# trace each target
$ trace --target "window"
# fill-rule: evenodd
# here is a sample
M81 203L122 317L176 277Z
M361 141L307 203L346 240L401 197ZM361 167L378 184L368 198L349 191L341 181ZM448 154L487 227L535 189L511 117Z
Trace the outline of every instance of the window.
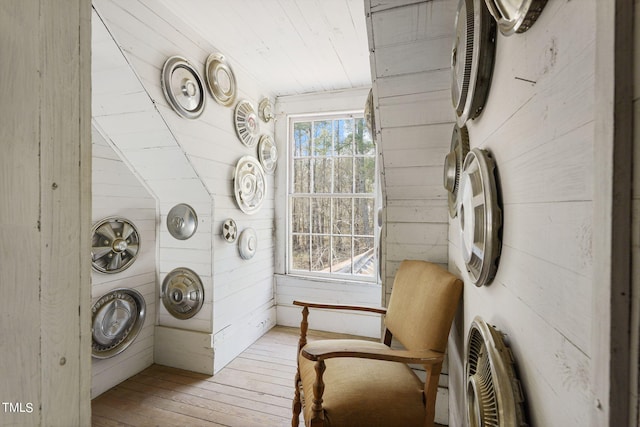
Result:
M336 276L348 276L373 280L376 274L375 232L376 164L376 150L363 116L343 115L342 116L302 117L290 120L290 178L288 195L289 211L289 236L288 265L289 272Z

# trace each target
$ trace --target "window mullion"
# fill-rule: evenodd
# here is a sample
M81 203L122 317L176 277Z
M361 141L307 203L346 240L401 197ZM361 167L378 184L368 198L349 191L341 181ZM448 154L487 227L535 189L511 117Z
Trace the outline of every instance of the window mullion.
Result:
M334 211L334 207L333 198L330 198L330 212L329 231L328 229L329 235L329 260L330 272L333 273L333 231Z
M308 199L308 235L309 257L309 261L308 268L311 272L313 263L313 241L312 232L313 228L312 219L312 210L313 212L312 203L312 199L310 196Z
M310 187L309 189L309 193L314 193L315 183L315 158L314 154L315 148L315 122L312 121L311 124L310 147L310 151L309 170L310 177L309 182Z
M355 127L356 119L352 120L352 143L351 141L352 147L352 193L355 193L356 191L355 181L356 177L356 157L357 153L355 139Z
M354 249L355 243L354 239L355 229L355 200L352 196L351 201L351 237L350 235L351 251L350 253L351 257L351 268L352 274L355 274L354 255Z
M311 121L310 149L309 172L310 176L309 183L310 186L308 190L310 195L309 200L309 208L308 213L309 217L309 233L308 237L309 243L309 271L313 270L314 254L313 253L313 218L312 214L313 210L313 198L312 194L314 193L315 185L315 121Z
M330 176L331 174L330 183L330 192L332 196L335 191L335 165L337 157L336 144L336 120L331 120L331 148L330 155L331 161ZM329 200L330 217L329 224L329 260L330 272L333 273L333 248L334 250L333 242L334 209L333 196Z

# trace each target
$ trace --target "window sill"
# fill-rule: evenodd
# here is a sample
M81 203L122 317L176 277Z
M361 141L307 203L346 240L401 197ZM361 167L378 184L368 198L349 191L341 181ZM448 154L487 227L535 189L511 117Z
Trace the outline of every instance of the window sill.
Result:
M360 287L360 286L381 288L381 282L374 280L360 280L353 278L331 277L327 277L319 275L308 275L300 273L288 273L284 274L275 274L277 282L288 283L296 282L302 284L307 283L311 286L324 283L327 284L347 286L353 286Z

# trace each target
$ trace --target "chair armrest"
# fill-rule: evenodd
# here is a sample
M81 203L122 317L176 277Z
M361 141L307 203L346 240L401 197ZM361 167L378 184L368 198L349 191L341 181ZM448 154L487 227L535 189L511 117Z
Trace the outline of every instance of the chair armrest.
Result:
M355 311L362 311L375 313L380 314L386 314L386 308L378 307L372 307L351 305L337 304L325 304L325 303L307 302L294 300L293 305L309 308L332 309L346 310Z
M346 346L336 343L336 345L328 348L325 343L320 349L313 342L308 344L301 350L301 354L307 359L313 361L320 361L332 358L349 357L391 361L411 364L434 365L442 362L444 358L444 353L432 350L400 350L352 346Z

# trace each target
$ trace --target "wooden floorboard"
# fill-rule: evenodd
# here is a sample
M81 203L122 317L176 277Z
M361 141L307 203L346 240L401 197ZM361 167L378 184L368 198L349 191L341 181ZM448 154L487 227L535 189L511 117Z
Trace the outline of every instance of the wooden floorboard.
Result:
M294 391L293 385L296 367L296 351L299 332L297 328L275 327L214 376L158 365L153 365L106 392L92 401L92 427L139 426L236 426L240 427L265 426L291 426L291 407ZM348 335L309 331L308 340L352 337Z

